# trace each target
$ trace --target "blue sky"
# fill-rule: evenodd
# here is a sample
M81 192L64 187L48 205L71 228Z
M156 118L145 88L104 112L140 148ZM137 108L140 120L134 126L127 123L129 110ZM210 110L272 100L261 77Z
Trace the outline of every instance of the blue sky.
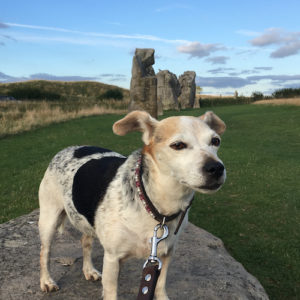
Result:
M255 91L270 93L277 89L285 87L300 87L300 24L299 19L300 1L255 0L249 1L163 1L117 1L87 0L83 1L49 0L0 1L0 82L7 82L34 79L73 80L94 80L129 88L130 83L132 58L135 48L154 48L156 54L155 71L167 69L178 76L188 70L194 70L197 74L197 84L203 88L203 92L209 94L233 94L236 89L241 94L248 95Z

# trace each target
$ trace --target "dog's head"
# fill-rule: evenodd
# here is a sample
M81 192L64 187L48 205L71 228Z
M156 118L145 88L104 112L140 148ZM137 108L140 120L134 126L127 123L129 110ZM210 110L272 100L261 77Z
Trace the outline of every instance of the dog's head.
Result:
M222 162L217 155L221 140L220 137L226 129L225 123L217 116L212 112L207 112L203 115L199 117L180 116L176 117L171 117L158 121L145 112L141 111L133 111L117 122L113 126L113 130L115 134L124 135L132 131L139 131L143 132L143 141L145 145L143 151L146 155L150 155L160 172L167 174L177 180L180 184L197 191L204 193L211 193L218 190L225 181L226 175L226 171Z

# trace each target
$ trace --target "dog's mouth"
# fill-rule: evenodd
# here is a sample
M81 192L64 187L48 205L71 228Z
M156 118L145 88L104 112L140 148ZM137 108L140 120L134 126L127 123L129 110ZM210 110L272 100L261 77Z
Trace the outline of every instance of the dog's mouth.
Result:
M215 191L219 189L222 185L221 183L213 183L215 184L207 185L199 186L198 189L211 191Z
M206 193L211 193L215 192L220 189L224 182L220 183L214 182L216 183L202 185L200 186L190 186L187 182L183 181L181 183L195 190Z

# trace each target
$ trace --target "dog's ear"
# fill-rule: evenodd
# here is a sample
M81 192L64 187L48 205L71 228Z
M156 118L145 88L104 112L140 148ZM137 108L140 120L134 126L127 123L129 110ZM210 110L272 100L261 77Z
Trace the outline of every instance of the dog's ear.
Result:
M115 134L123 136L130 132L134 131L138 131L143 132L143 136L142 138L143 142L147 145L149 144L155 128L158 122L158 121L150 116L150 114L144 111L133 111L128 114L122 119L113 124L113 131Z
M204 114L205 115L200 116L200 119L203 121L212 129L217 133L220 135L224 133L226 128L226 126L224 122L216 115L213 112L209 111Z

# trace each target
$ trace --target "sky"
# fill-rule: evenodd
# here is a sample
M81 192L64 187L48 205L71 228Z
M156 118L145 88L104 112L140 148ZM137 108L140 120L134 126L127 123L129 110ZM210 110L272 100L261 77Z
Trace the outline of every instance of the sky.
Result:
M260 0L244 1L226 0L211 1L181 0L140 1L64 0L0 0L0 83L39 79L54 80L93 80L126 88L130 86L132 59L136 48L155 48L155 72L166 69L179 76L186 71L191 70L197 72L196 82L202 89L204 94L229 95L237 91L239 95L247 96L257 91L269 94L280 88L300 87L300 25L299 18L300 0Z

